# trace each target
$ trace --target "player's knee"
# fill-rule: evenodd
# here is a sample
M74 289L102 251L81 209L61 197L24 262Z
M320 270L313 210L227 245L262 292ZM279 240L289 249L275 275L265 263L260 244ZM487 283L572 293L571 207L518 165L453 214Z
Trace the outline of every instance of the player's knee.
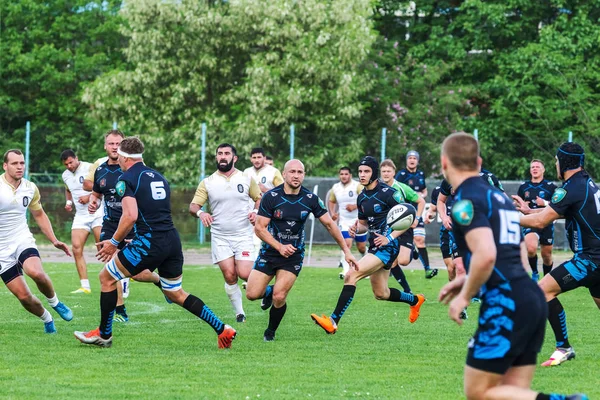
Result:
M24 291L20 291L17 293L15 295L21 304L26 307L31 305L35 303L34 298L31 292L27 290L22 290Z
M83 249L84 249L83 245L77 244L73 244L71 248L72 248L73 254L77 256L82 255L83 255Z
M176 304L181 305L184 303L189 294L180 289L180 290L173 291L163 290L164 295L171 301Z
M362 274L358 271L353 270L351 269L344 277L344 284L347 285L355 285L357 281L361 278L362 278Z
M274 291L273 294L273 304L279 307L283 306L283 304L285 304L287 296L287 293L285 292L280 292Z
M373 288L373 293L376 300L386 300L388 299L390 294L388 288Z
M237 284L238 280L238 276L236 272L234 271L232 272L224 272L224 279L226 283L230 285L234 285Z
M397 261L398 265L402 266L406 266L410 264L411 260L411 255L409 254L408 256L404 256L402 255L397 258Z
M247 287L246 292L246 298L251 301L257 300L260 298L261 298L260 294L252 290L248 290L251 288L249 287Z
M477 387L470 386L472 387L465 387L465 395L467 399L468 400L483 400L487 398L486 395L486 391L484 387L476 386Z
M43 282L49 279L46 273L41 269L35 269L34 270L30 270L27 274L31 279L37 283L38 282Z

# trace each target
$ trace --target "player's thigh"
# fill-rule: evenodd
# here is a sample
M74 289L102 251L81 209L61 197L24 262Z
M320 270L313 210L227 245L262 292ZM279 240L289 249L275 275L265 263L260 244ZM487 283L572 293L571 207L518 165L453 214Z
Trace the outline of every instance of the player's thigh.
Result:
M551 300L552 298L560 293L572 290L582 286L592 288L600 284L600 269L591 261L576 254L572 259L564 262L555 268L540 281L540 286L546 295L547 300Z
M250 272L248 279L246 290L246 297L250 300L254 300L262 297L265 292L266 288L270 282L273 278L273 275L268 275L258 270L254 269Z
M71 232L71 237L72 247L75 249L80 249L82 250L86 242L90 232L84 229L72 229Z
M389 270L381 269L370 275L370 281L373 293L376 299L380 300L384 300L389 298L390 293L388 284L389 278Z
M288 294L292 288L297 278L297 275L289 271L282 269L278 269L276 272L276 279L275 284L273 288L273 294L274 300L284 301Z
M541 255L543 259L547 259L552 260L552 257L553 245L543 245L543 244L539 247L541 247Z
M380 259L371 253L368 253L358 261L358 270L351 269L349 274L345 276L352 276L358 280L367 276L371 275L375 272L383 268L384 264Z
M532 256L536 253L539 242L539 237L537 233L533 232L530 232L525 235L525 242L528 254L528 256Z
M239 278L244 280L247 281L250 274L253 269L254 262L252 261L245 260L245 261L240 260L236 260L235 262L236 266L236 271Z
M364 240L358 237L356 238L355 239L356 246L359 252L363 254L367 251L367 238L365 234L364 236Z
M26 275L34 279L43 275L45 275L43 268L41 259L36 249L32 249L31 254L23 255L30 252L27 250L19 256L19 261Z
M233 256L222 260L217 263L222 273L224 278L227 283L232 284L236 283L238 278L236 268L236 264L235 260Z
M16 297L20 300L25 300L31 297L32 294L23 276L19 275L5 284L8 290Z
M600 284L594 286L589 288L590 295L591 295L597 307L600 309Z
M344 238L344 240L346 244L350 249L352 248L353 238L349 237L351 238Z
M406 245L401 245L399 250L397 259L399 265L404 266L408 265L411 261L412 259L412 252L413 252L412 248L405 246Z
M93 233L95 242L99 242L100 240L102 230L102 226L96 226L92 229Z
M496 386L502 382L503 375L501 374L489 372L477 369L467 365L464 369L464 390L467 400L481 400L485 399L485 394L487 390Z
M242 279L247 280L256 259L256 253L251 234L235 240L232 243L234 254L235 266L236 274Z
M219 264L220 262L229 258L234 258L235 254L233 246L233 242L228 237L217 235L212 235L211 242L211 255L213 264Z

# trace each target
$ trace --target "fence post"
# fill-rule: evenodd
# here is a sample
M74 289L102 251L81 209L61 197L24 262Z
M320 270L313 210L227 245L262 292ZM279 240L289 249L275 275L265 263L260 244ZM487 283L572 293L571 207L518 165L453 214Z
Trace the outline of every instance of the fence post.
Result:
M29 179L30 159L30 121L26 121L26 132L25 153L25 179Z
M295 137L295 128L294 124L291 124L290 129L290 159L294 159L294 155Z
M202 123L201 128L201 166L200 181L202 181L205 177L206 151L206 129L207 131L206 123ZM200 244L205 244L205 228L200 219L198 219L199 227L199 240Z
M478 138L478 129L474 129L473 133L475 138L478 142L479 139Z
M118 125L116 121L114 121L113 124L113 130L117 130L118 129Z
M569 131L568 134L568 142L572 142L573 138L573 136L572 131Z
M386 142L387 130L386 128L382 128L381 137L381 161L383 161L385 159L386 155Z

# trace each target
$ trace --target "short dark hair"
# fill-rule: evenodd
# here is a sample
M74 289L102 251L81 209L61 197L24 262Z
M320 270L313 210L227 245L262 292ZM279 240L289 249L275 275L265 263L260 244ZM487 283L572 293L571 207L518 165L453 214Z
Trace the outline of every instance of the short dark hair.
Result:
M61 153L60 158L62 162L66 161L69 158L77 158L76 153L71 149L66 149Z
M122 137L120 138L125 138L125 135L120 130L116 129L112 129L108 131L107 131L104 137L106 141L106 138L111 135L116 135Z
M463 171L478 171L479 145L477 140L471 135L464 132L457 132L448 136L444 141L442 145L442 152L449 160L452 165L457 169Z
M263 155L264 157L265 155L265 153L263 148L261 147L256 147L251 150L251 156L258 153Z
M218 151L219 149L228 147L231 148L232 152L234 156L237 156L237 152L236 148L232 145L228 143L221 143L217 148L215 154L219 152Z
M119 146L122 151L129 154L142 154L144 151L144 145L140 139L136 136L131 136L133 137L128 137L123 139Z
M273 161L273 157L269 155L267 155L265 156L266 160Z
M339 171L340 172L344 171L345 170L349 172L351 174L352 174L351 169L349 167L345 166L344 166L340 168Z
M16 154L17 155L23 155L22 151L18 149L10 149L4 153L3 162L6 163L8 162L8 155L12 153Z

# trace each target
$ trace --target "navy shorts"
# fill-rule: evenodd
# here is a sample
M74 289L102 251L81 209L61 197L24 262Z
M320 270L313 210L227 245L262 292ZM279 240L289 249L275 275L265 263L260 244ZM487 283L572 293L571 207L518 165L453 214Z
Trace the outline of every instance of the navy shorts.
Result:
M538 235L540 245L553 245L554 233L554 224L551 224L541 229L523 228L523 237L530 233L534 233Z
M107 240L112 238L118 227L118 220L117 222L106 220L104 220L102 225L100 237L100 241ZM133 228L128 234L125 239L132 240L135 236ZM118 249L121 250L125 247L126 243L123 239L123 241L119 243Z
M304 257L304 250L287 258L284 257L279 254L272 254L260 253L255 262L253 269L257 270L269 276L275 276L277 270L286 270L298 276L302 268Z
M136 275L146 269L153 271L157 269L160 277L168 279L173 279L182 275L182 269L184 260L180 238L176 228L171 230L162 232L154 232L138 235L118 253L118 259L132 276Z
M596 298L600 298L600 268L590 259L582 255L577 254L571 259L561 264L549 273L556 281L560 287L562 292L567 292L582 286L588 288L591 295Z
M481 303L478 326L476 331L469 343L466 364L473 368L492 373L503 374L512 367L530 365L535 365L542 346L545 332L548 309L544 294L537 284L526 276L515 281L490 288L481 296Z
M450 258L459 258L458 248L454 239L452 232L445 229L440 229L440 247L443 259Z

